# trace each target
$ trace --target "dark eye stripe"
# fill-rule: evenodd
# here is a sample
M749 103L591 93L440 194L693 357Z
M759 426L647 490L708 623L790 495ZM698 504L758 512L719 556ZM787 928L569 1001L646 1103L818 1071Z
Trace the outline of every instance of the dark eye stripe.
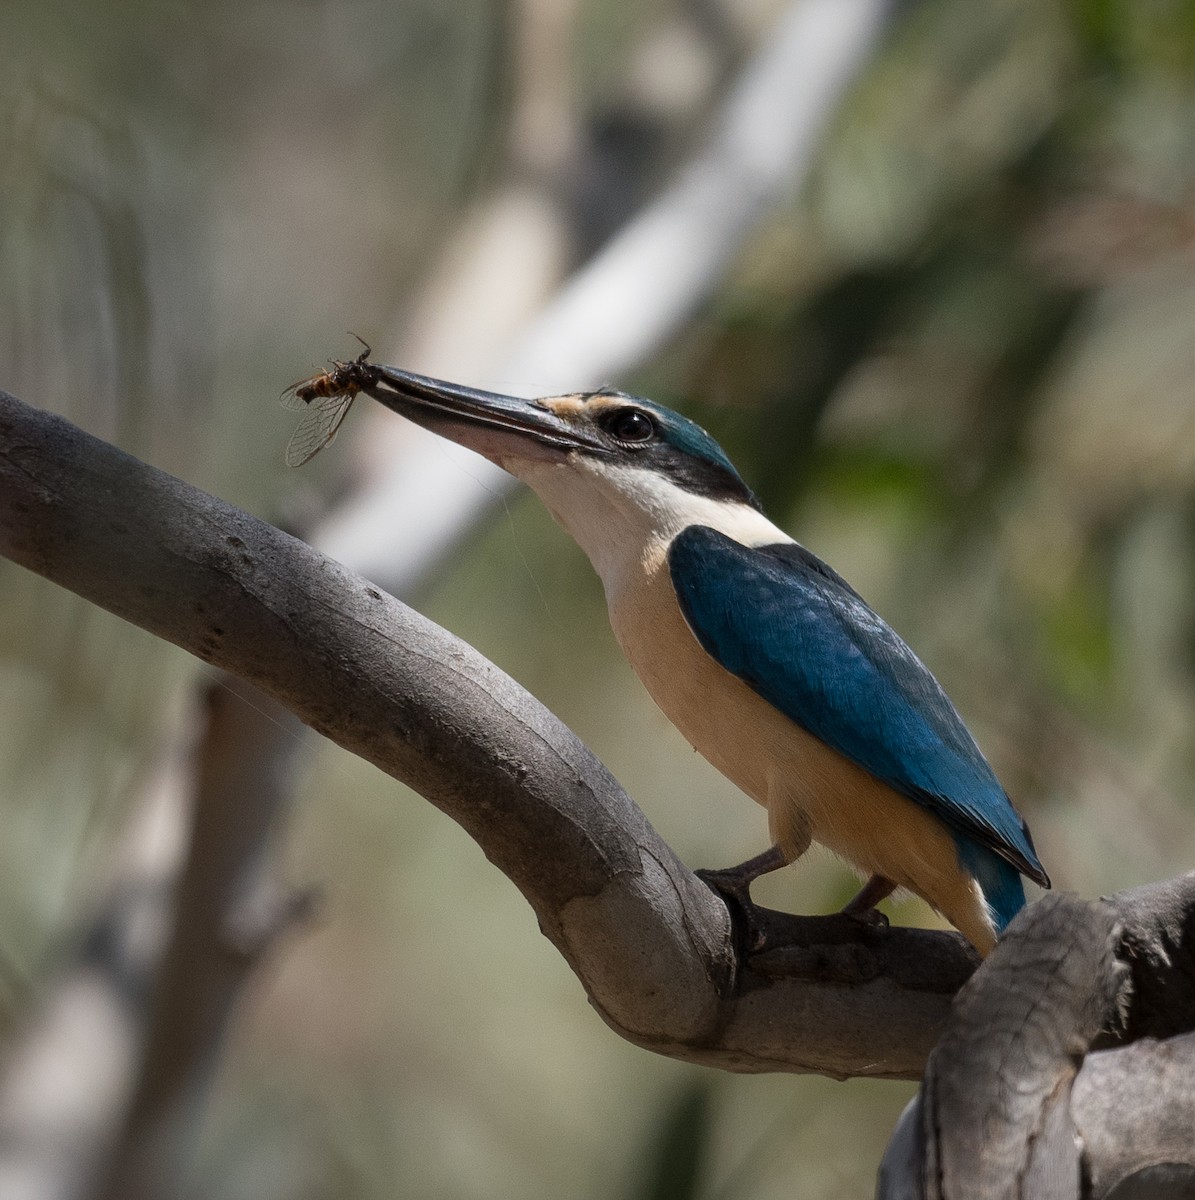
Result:
M714 499L740 502L761 511L759 503L719 446L703 429L679 414L648 401L609 389L604 389L586 398L616 401L594 415L595 424L616 444L610 448L615 455L633 456L640 467L656 472L686 491Z

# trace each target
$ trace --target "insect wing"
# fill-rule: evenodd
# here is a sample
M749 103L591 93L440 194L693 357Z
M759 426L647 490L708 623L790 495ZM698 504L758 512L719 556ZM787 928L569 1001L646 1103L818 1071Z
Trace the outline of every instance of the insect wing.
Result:
M317 397L308 402L299 400L306 410L287 446L285 458L288 465L292 467L302 466L333 440L339 427L350 407L356 394L355 390L348 390L329 396Z
M286 388L279 397L279 403L285 408L292 411L305 412L311 402L304 393L321 381L328 378L327 373L322 373L298 381Z

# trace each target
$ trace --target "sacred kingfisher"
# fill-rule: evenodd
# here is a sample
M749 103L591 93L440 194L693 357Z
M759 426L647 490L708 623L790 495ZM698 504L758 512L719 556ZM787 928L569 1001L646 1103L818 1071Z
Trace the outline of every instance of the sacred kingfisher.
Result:
M360 364L360 389L425 428L479 452L528 484L587 554L603 583L614 633L627 658L659 707L700 754L766 810L772 847L737 868L710 873L716 885L744 897L752 878L795 861L815 839L857 868L868 881L848 909L865 912L898 887L919 894L985 954L1025 902L1021 875L1050 886L1026 826L942 688L909 647L834 570L771 522L720 446L701 427L666 407L610 389L532 400L485 392L376 364Z

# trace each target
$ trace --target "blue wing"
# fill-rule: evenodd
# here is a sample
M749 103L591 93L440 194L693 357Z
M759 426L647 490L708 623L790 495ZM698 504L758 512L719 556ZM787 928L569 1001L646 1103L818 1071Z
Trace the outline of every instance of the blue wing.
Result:
M1027 829L942 688L902 639L825 563L796 543L749 548L710 528L692 525L675 538L669 550L670 573L684 616L706 652L800 726L946 823L958 835L987 847L1044 887L1050 886Z

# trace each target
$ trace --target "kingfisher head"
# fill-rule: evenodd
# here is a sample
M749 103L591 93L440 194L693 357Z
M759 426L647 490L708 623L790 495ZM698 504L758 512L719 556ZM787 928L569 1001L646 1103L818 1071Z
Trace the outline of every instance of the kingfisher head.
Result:
M428 429L480 453L529 484L605 575L599 557L608 556L611 541L668 540L687 525L699 523L729 530L728 525L764 522L772 535L778 532L759 512L758 502L717 442L697 424L660 404L611 389L528 400L474 389L378 365L371 367L377 382L364 390L382 403Z

